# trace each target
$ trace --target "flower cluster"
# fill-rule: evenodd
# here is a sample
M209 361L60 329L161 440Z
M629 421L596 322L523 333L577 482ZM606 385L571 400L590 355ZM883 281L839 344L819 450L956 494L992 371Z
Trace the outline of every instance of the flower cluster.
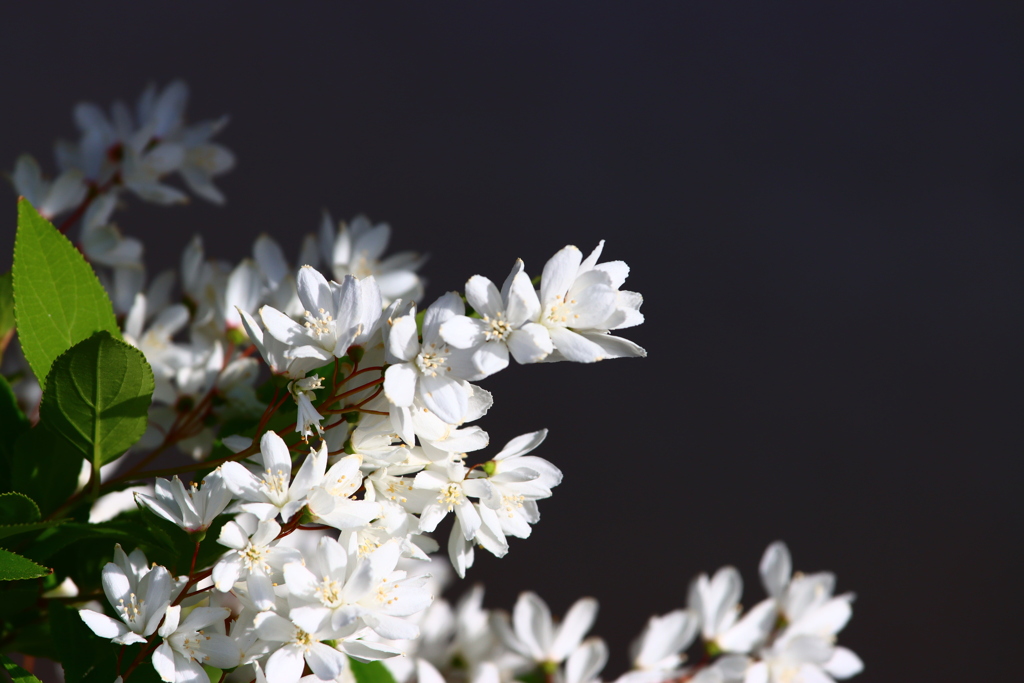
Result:
M148 281L139 240L123 236L109 221L122 190L163 205L183 201L186 195L165 182L175 172L194 193L218 204L224 200L210 179L234 165L230 151L210 141L225 120L186 126L183 114L188 90L179 82L145 90L134 111L117 102L108 115L92 104L75 108L81 141L57 146L61 175L49 183L29 156L17 160L14 185L49 218L71 211L61 230L81 222L80 250L104 279L125 340L141 352L155 379L147 430L133 448L135 464L115 477L109 466L86 477L68 505L90 492L107 517L133 512L176 527L194 548L190 561L150 563L140 548L126 554L119 544L101 574L111 613L95 602L80 617L99 636L122 646L141 645L135 662L117 673L126 679L144 661L166 682L209 681L209 668L240 671L230 681L353 681L353 662L386 661L397 681L503 683L539 672L552 682L596 682L608 656L601 639L584 639L596 617L597 601L583 598L556 627L543 600L525 592L510 616L482 609L482 589L474 589L454 608L436 597L448 565L434 558L445 523L447 562L461 578L473 564L477 547L502 558L514 538L527 538L540 518L539 505L563 481L559 466L538 454L548 431L527 432L492 451L489 436L477 423L492 408L493 396L478 384L515 363L594 362L647 354L619 332L643 322L641 294L622 289L630 269L622 261L602 261L603 240L587 255L571 244L553 253L535 278L518 259L500 286L481 274L421 307L425 291L418 270L426 258L410 251L386 256L391 228L361 216L336 228L326 213L317 233L302 238L298 263L290 265L280 244L264 234L253 242L251 257L234 264L208 257L198 235L184 249L178 272L166 271ZM741 616L739 574L731 567L693 581L687 607L652 619L634 647L634 669L621 678L627 683L831 680L859 672L858 658L833 642L850 615L851 595L834 596L831 574L793 575L786 546L774 544L760 567L769 597ZM194 459L169 473L199 473L193 482L159 478L127 508L100 493L152 477L146 467L172 448ZM700 635L702 660L689 665L684 654Z
M835 637L851 617L852 594L833 595L835 579L832 573L792 574L789 550L778 541L768 548L761 562L761 581L769 596L742 615L739 603L743 583L733 567L722 568L712 577L702 574L691 583L687 607L651 618L630 648L631 669L617 678L615 683L660 683L671 680L698 683L827 683L852 677L863 668L855 653L835 644ZM531 679L536 673L563 683L596 683L608 659L608 650L602 638L586 636L595 622L599 603L588 597L574 603L559 624L554 621L546 603L534 593L522 592L511 613L483 609L483 589L479 585L463 596L454 607L440 598L416 619L422 633L408 657L386 660L386 665L399 683L438 683L455 680L482 683ZM690 661L687 651L697 654Z

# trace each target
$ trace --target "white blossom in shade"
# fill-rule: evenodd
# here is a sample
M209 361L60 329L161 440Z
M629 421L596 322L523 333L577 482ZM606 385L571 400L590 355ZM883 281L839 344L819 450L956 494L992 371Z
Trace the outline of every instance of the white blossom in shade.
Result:
M191 534L208 529L215 518L222 513L232 497L224 481L220 467L209 474L198 484L193 482L187 488L176 475L172 480L157 478L155 484L155 497L138 494L136 500L159 516L175 524Z
M535 322L541 311L539 299L521 260L517 260L501 291L488 279L477 274L466 283L466 299L480 317L455 316L444 323L441 329L442 338L453 347L472 350L472 361L479 374L468 379L477 379L491 375L505 368L508 364L509 352L521 364L533 363L543 360L554 350L547 328Z
M742 591L742 578L734 567L723 567L710 580L706 574L699 575L691 584L688 601L689 608L701 616L703 638L709 643L713 643L721 650L728 653L746 654L763 642L770 632L777 615L775 601L769 598L756 605L741 618L739 601Z
M187 86L181 81L173 81L161 91L151 84L143 93L134 112L122 102L115 102L108 117L102 109L92 103L81 103L75 107L74 118L82 137L77 145L63 143L58 145L58 160L62 167L79 169L98 185L115 178L145 200L164 204L188 201L185 194L159 181L174 171L180 172L186 183L195 193L211 201L220 202L224 199L210 182L210 177L229 170L233 165L233 157L228 150L208 140L226 124L226 118L185 127L184 112L188 96Z
M223 194L213 183L213 178L231 170L235 163L234 155L225 147L209 140L227 124L227 116L217 120L204 122L183 129L173 137L184 149L184 157L178 170L190 190L199 196L215 204L223 204L225 200Z
M121 181L125 187L145 201L165 205L188 203L188 196L172 186L161 182L164 177L180 169L185 157L184 147L172 142L159 143L151 147L148 140L143 140L141 136L135 136L121 147L123 157L121 163Z
M181 582L173 580L167 569L161 566L147 566L145 556L140 549L127 556L118 544L114 552L114 562L107 563L102 570L102 583L105 594L120 619L116 620L98 612L85 609L79 611L79 615L96 635L124 645L145 642L147 636L155 632L167 608L183 586Z
M522 538L529 537L531 529L530 525L539 521L539 512L536 501L552 496L551 489L561 483L562 473L558 468L545 459L527 454L541 444L547 435L547 429L515 437L497 454L479 470L474 472L473 476L486 476L494 494L481 500L484 505L496 512L502 533Z
M300 317L303 313L302 305L298 298L297 287L293 270L286 260L281 246L273 239L265 234L261 234L253 244L253 257L262 277L268 303L273 307L291 317ZM309 261L300 261L300 266Z
M702 667L695 667L683 670L682 676L691 676L687 680L693 683L742 683L752 661L748 656L734 654L727 654L718 657L708 665Z
M195 607L181 622L181 605L167 607L165 620L157 632L164 640L152 655L152 663L162 680L168 683L183 682L209 682L209 678L202 665L206 665L220 669L231 669L241 664L242 652L234 641L222 632L224 628L223 622L230 616L230 610L219 607Z
M377 503L366 500L355 500L354 495L362 484L363 477L360 468L362 460L358 454L342 457L326 471L308 495L308 509L318 521L342 530L364 527L373 519L380 515L380 507ZM326 442L321 447L326 458Z
M505 627L499 631L507 647L539 665L558 665L578 648L596 619L598 604L594 598L582 598L572 605L560 624L556 628L547 604L535 593L525 591L519 597L513 610L511 631Z
M471 390L466 379L477 374L471 363L469 352L451 348L440 336L441 326L452 317L464 314L464 304L457 294L451 292L441 297L426 309L422 327L422 344L419 340L414 312L394 319L388 337L387 354L390 365L385 372L384 393L392 405L399 409L410 409L417 398L432 412L445 422L455 424L462 422L468 410ZM396 419L393 410L392 419L400 433L402 421L411 418L407 411Z
M375 278L385 303L400 299L415 301L423 297L423 283L415 271L425 262L426 258L413 252L401 252L382 259L390 237L390 227L386 224L373 225L366 216L358 216L348 224L342 223L336 234L333 227L334 223L329 214L325 212L320 226L320 237L321 247L336 279L340 280L349 275L362 280L369 277Z
M22 155L17 158L11 179L17 193L27 199L43 218L51 219L60 214L77 207L85 197L87 190L82 172L76 169L65 170L54 181L49 181L44 178L40 167L34 158L29 155Z
M608 647L602 639L595 637L591 637L586 640L571 653L566 662L564 679L565 683L593 683L599 680L598 677L608 660Z
M280 524L272 520L259 521L253 514L242 514L235 520L223 525L217 542L232 549L222 556L213 567L212 576L216 589L225 592L233 589L236 583L245 581L249 598L261 609L271 609L275 601L273 585L287 562L298 560L301 556L295 549L275 545L275 541L281 530Z
M836 635L847 623L852 613L852 593L830 598L806 608L800 617L788 624L769 647L759 653L770 675L766 678L755 678L764 675L759 668L752 667L754 680L787 681L798 673L809 680L826 682L834 679L844 679L859 673L864 665L852 651L834 645Z
M621 292L617 289L629 271L624 263L595 264L603 245L603 241L585 262L580 251L574 246L568 246L559 251L545 264L540 285L541 310L537 322L547 328L555 350L546 360L568 360L576 362L594 362L602 359L646 355L644 350L632 342L609 334L610 330L638 324L638 308L643 299L632 293ZM630 309L637 315L628 315Z
M657 683L679 676L679 668L685 660L684 652L692 643L699 629L699 616L688 610L676 610L665 615L651 617L638 639L632 644L631 655L633 670L620 677L620 683Z
M785 543L775 542L769 546L762 558L760 569L762 581L769 596L776 600L780 615L790 623L797 621L807 614L814 611L832 599L835 583L835 575L830 572L822 572L793 575L791 557Z
M255 263L249 259L244 259L230 272L219 308L227 330L239 330L243 328L240 310L249 313L256 311L264 296L264 292L261 275Z
M90 262L121 269L133 269L138 272L143 272L142 262L143 244L138 239L124 237L116 226L110 223L110 217L117 203L117 197L113 194L104 194L95 199L84 214L82 221L80 244L83 253Z
M305 505L311 489L320 484L326 470L327 454L325 444L321 444L320 449L312 450L301 466L293 481L291 477L292 464L290 451L282 438L272 431L268 431L261 437L260 446L261 469L255 474L237 462L228 462L221 467L226 484L233 494L244 502L241 506L243 510L257 515L260 519L269 520L280 514L283 521L287 521Z
M330 681L336 678L347 666L344 653L321 641L335 638L337 634L331 631L309 633L275 612L265 611L257 615L254 623L260 638L277 647L266 662L266 680L276 683L296 683L300 680L305 665L309 666L314 675L321 680Z
M802 635L776 642L769 648L760 653L761 660L753 664L747 669L743 683L789 683L793 681L806 681L810 683L831 683L851 677L863 671L863 662L851 651L842 647L836 647L827 639L809 635Z
M456 461L441 465L431 465L415 476L412 489L426 493L424 504L420 513L420 532L432 532L441 520L453 511L460 522L462 534L467 541L473 539L481 525L480 514L469 498L491 498L496 495L491 484L485 479L466 479L469 470L462 462Z
M323 429L320 424L323 419L312 404L312 399L316 399L315 390L323 388L322 381L318 374L313 376L289 382L289 390L297 404L296 432L300 433L306 442L313 433L314 428L318 436L323 436Z

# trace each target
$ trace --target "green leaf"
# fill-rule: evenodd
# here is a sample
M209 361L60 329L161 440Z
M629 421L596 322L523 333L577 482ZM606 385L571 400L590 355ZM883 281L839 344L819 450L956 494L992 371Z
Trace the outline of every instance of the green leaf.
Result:
M12 467L12 488L31 497L38 505L44 516L55 510L69 498L76 488L83 458L78 449L66 439L42 422L35 427L21 434L15 442Z
M92 269L72 243L36 212L28 201L22 198L18 204L18 220L12 272L16 322L21 346L27 361L42 385L54 361L64 351L101 330L120 336L110 300Z
M78 343L55 360L48 375L40 409L40 420L64 436L97 468L119 457L141 437L146 428L148 412L154 387L153 373L144 356L139 350L105 332L100 332Z
M395 680L387 668L379 661L366 662L366 663L350 658L351 669L354 677L357 683L395 683Z
M2 662L4 667L14 683L41 683L40 680L17 665L6 655L0 654L0 662Z
M116 676L116 657L105 641L95 636L80 618L77 610L52 600L49 605L50 630L55 647L64 671L66 683L81 683L88 679L110 683Z
M37 578L50 574L52 570L37 564L15 553L0 548L0 580L4 581Z
M20 524L39 521L41 516L38 506L31 498L21 493L10 493L0 494L0 523L7 524Z
M67 521L62 519L31 523L19 524L0 525L0 539L20 534L49 528L63 523Z
M0 276L0 339L15 327L14 302L13 294L12 275L11 270Z

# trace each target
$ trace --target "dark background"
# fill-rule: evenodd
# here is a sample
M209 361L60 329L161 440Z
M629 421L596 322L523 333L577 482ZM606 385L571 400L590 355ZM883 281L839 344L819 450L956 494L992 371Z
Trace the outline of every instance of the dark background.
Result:
M488 582L488 605L510 607L520 589L537 589L559 614L579 595L596 594L603 604L596 630L611 643L611 677L626 665L626 646L648 617L684 605L688 580L698 572L735 562L748 581L747 606L762 598L755 567L767 542L787 540L799 569L837 571L840 589L858 592L854 618L840 639L866 660L862 681L990 680L1019 670L1021 628L1021 376L1024 220L1024 14L1021 3L928 2L791 3L508 3L335 5L22 3L5 7L0 43L4 71L0 164L10 169L18 152L32 152L52 171L52 140L76 135L69 113L76 100L134 99L148 81L185 77L192 87L190 120L233 115L220 139L237 153L239 167L220 181L229 205L161 209L134 203L117 218L126 233L144 238L151 271L174 265L188 237L201 231L212 255L238 260L261 230L276 236L294 257L300 233L316 229L323 206L342 219L363 212L396 228L392 248L427 250L430 298L481 272L500 282L518 255L535 275L555 249L572 242L585 250L606 237L606 258L624 258L634 270L626 285L645 294L647 323L627 334L650 350L648 360L516 368L485 382L497 401L483 424L496 444L544 425L553 430L542 452L567 473L530 541L515 541L504 560L479 555L469 579ZM10 250L15 214L13 193L1 237Z

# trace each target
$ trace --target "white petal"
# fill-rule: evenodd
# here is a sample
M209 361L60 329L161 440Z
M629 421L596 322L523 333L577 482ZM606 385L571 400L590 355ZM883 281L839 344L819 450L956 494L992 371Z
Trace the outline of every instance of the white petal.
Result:
M531 452L543 442L548 432L546 428L538 431L518 436L509 441L492 459L498 461L508 458L522 455Z
M504 313L504 307L500 293L492 281L485 277L476 274L467 281L465 289L466 298L471 307L483 316L494 318L500 313Z
M582 598L573 604L558 627L553 644L549 652L552 659L556 661L561 661L577 648L595 621L598 609L598 602L592 598Z
M566 683L588 683L596 678L607 662L608 652L606 644L599 638L591 638L574 651L566 663Z
M485 342L484 330L488 328L482 321L464 316L454 316L441 325L440 332L442 339L448 344L458 349L468 349L476 347Z
M518 272L513 278L510 284L507 299L506 320L514 327L518 327L527 322L535 321L539 318L541 311L541 304L536 291L529 277L523 272Z
M168 641L164 641L154 652L152 656L152 663L158 674L162 680L168 683L174 683L175 679L175 671L174 654Z
M849 649L842 647L836 647L831 658L823 667L825 671L834 677L841 680L848 678L860 673L864 668L863 663L857 655Z
M549 330L538 323L527 323L520 329L512 331L507 341L508 349L519 364L527 364L539 362L548 356L555 349Z
M548 329L554 347L569 361L587 363L596 362L605 358L605 350L599 345L577 333L564 328L556 327Z
M346 660L343 654L330 646L317 642L310 646L305 655L305 659L313 673L322 680L333 681L346 667Z
M756 605L741 619L724 633L718 637L717 643L724 651L743 654L750 652L753 648L767 637L776 619L776 601L769 598Z
M294 645L286 645L272 654L266 664L266 679L274 683L298 683L304 667L304 659L300 646Z
M577 247L569 245L564 248L551 257L545 265L542 273L540 298L543 305L549 305L563 295L567 293L575 278L583 256Z
M94 633L101 638L112 639L126 634L129 630L125 624L120 621L111 618L107 616L91 610L85 609L79 611L79 616Z
M792 565L789 551L783 542L779 541L771 544L764 553L759 568L762 582L769 596L778 599L782 594L789 582L792 572Z
M468 398L467 393L459 382L449 377L438 374L433 376L427 375L422 375L418 383L418 394L426 407L444 421L450 424L457 424L461 422L468 409Z
M230 552L215 564L212 571L212 578L218 591L226 592L231 590L240 577L242 568L242 562L241 558L237 552Z
M411 363L399 363L389 366L385 372L384 393L389 402L397 406L403 407L412 406L419 374Z
M543 661L547 659L550 648L554 640L552 618L548 607L544 601L533 592L523 592L519 597L513 609L513 622L516 637L527 649L533 659L537 661Z
M412 360L419 353L420 347L415 317L411 315L404 315L392 321L388 338L387 354L390 363Z

